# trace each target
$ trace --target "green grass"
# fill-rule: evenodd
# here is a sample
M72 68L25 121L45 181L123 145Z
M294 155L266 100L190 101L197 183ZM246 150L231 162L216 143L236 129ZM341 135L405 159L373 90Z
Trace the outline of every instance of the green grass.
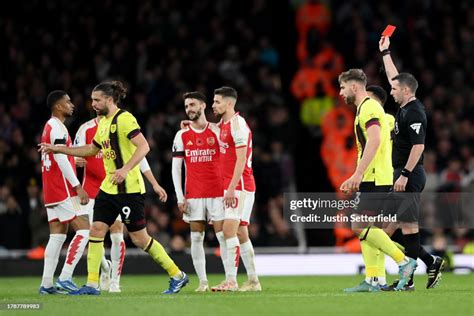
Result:
M35 315L43 314L52 315L131 315L135 316L148 315L218 315L222 316L239 315L313 315L412 315L416 314L425 316L446 315L474 315L474 274L466 275L456 275L445 273L441 284L437 289L425 290L426 276L418 276L415 282L417 287L415 292L393 292L344 294L342 289L359 283L363 276L329 276L285 277L262 277L261 281L264 291L260 293L193 293L198 283L196 277L192 275L190 284L177 295L168 296L159 294L167 287L167 278L161 275L136 276L126 275L122 277L122 293L118 294L103 293L99 296L89 296L73 297L64 295L42 296L37 294L40 278L23 277L9 278L0 278L0 305L3 305L0 314L10 315L27 313ZM43 303L42 311L4 311L5 303ZM216 284L221 281L221 276L210 275L210 284ZM82 284L85 278L77 278L77 283ZM242 276L239 281L244 281Z

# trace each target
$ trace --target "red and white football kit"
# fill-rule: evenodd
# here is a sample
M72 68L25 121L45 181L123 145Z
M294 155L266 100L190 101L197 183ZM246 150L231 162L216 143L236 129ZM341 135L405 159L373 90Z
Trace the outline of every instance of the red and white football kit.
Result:
M249 224L252 209L254 204L256 187L252 167L252 133L244 118L242 118L237 111L229 121L225 122L221 121L219 124L220 130L219 142L220 146L220 161L223 179L224 190L226 191L232 179L237 158L236 153L236 149L242 147L247 147L245 168L235 190L236 204L229 208L225 207L225 219L234 219L240 221L240 225L244 226Z
M63 222L68 222L83 214L80 209L78 201L71 198L77 195L76 191L72 188L80 184L76 176L74 158L63 154L43 153L41 157L43 189L44 199L47 210L49 222L58 221ZM70 147L72 143L67 129L61 121L55 117L51 117L47 122L44 127L41 139L42 143L57 145L61 145Z
M223 191L222 178L219 160L220 156L219 152L218 129L209 123L203 130L197 130L190 126L186 129L178 131L175 137L172 151L173 153L173 181L178 201L178 203L183 203L186 198L188 205L188 214L183 214L183 220L187 222L192 221L205 221L207 220L218 221L224 220ZM185 192L182 191L181 178L182 161L184 160L186 173L185 178Z

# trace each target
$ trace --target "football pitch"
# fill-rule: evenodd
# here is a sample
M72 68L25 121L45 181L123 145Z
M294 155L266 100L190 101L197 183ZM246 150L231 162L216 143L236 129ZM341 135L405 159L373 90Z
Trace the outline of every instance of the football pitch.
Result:
M73 296L61 295L41 296L37 294L41 277L30 277L0 278L0 315L36 314L69 316L74 315L217 315L225 316L234 315L362 315L437 315L474 315L474 274L464 275L456 275L444 273L440 287L430 290L425 290L426 276L417 276L415 283L417 289L413 292L385 292L345 294L343 288L353 286L362 281L362 276L318 276L296 277L261 277L262 293L194 293L198 283L196 276L192 275L190 283L177 295L163 295L159 293L167 287L167 278L162 275L123 275L122 280L122 293L116 294L103 293L99 296ZM42 303L42 308L37 311L6 311L6 303ZM209 280L211 285L220 283L222 275L210 275ZM80 285L85 281L85 277L77 277L76 282ZM239 276L239 284L244 280L245 276Z

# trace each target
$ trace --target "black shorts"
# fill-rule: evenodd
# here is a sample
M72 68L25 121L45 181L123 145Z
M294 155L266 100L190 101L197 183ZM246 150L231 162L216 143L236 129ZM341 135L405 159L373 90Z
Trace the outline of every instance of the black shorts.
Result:
M353 212L359 214L364 214L372 216L378 215L382 213L387 195L390 191L392 187L391 185L383 185L379 186L375 185L375 182L362 182L359 187L359 191L357 194L359 198L357 209Z
M396 208L397 220L400 222L410 223L419 221L420 205L420 195L424 188L426 181L426 175L422 165L417 165L413 170L409 176L405 191L406 192L393 192L393 199L396 203ZM396 168L394 171L394 183L400 176L403 168Z
M95 200L93 222L97 221L102 222L110 226L114 223L118 215L120 214L122 221L130 232L138 231L146 227L146 224L144 208L144 197L141 193L119 194L109 194L100 190Z

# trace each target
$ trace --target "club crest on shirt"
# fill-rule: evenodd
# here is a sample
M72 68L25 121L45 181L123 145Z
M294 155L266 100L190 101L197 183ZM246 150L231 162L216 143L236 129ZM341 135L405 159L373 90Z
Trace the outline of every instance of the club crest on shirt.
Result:
M207 139L207 143L209 146L213 146L215 144L215 140L214 137L208 137Z
M117 128L116 124L112 124L110 127L110 131L112 134L115 133Z

